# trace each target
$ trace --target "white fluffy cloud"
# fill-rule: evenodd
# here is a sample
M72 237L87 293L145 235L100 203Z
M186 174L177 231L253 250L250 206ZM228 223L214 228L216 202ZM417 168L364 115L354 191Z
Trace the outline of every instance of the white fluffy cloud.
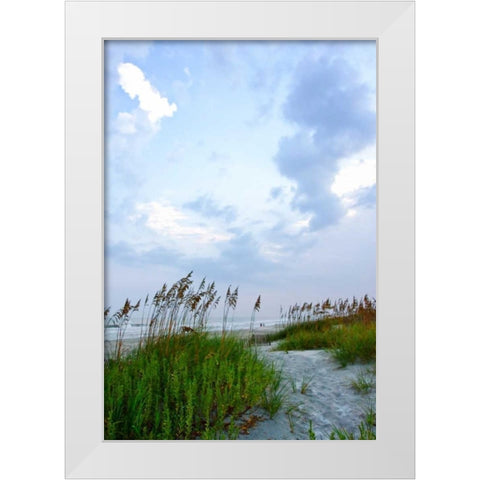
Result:
M332 192L339 196L344 196L352 193L359 189L373 186L376 182L376 149L374 144L353 155L344 159L340 163L340 169L331 187Z
M160 119L164 117L172 117L177 108L176 103L169 103L169 100L161 95L155 87L146 79L144 74L140 68L131 63L120 63L117 69L119 76L119 83L123 90L129 95L131 99L138 98L140 109L147 113L149 121L153 127L157 126Z
M162 237L170 246L173 242L181 251L185 246L185 253L202 253L205 248L211 250L212 244L227 241L231 239L233 235L213 226L206 226L192 217L186 214L181 210L165 201L154 202L140 203L136 205L136 214L131 220L144 219L146 227L155 232L157 241L162 243ZM192 245L198 251L192 252Z

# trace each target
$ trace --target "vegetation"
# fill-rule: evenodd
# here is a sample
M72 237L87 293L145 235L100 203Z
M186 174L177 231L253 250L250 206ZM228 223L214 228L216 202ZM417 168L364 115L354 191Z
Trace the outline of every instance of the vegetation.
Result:
M220 335L207 334L206 325L210 311L218 305L220 298L217 294L214 283L206 285L204 279L198 289L193 289L190 274L168 289L165 284L149 305L147 296L142 307L148 318L144 332L138 348L127 354L123 348L124 333L133 313L141 308L140 301L133 305L127 300L123 308L110 317L105 311L105 326L115 325L118 329L115 350L105 359L104 380L104 439L148 440L171 439L235 439L244 427L242 420L246 411L255 406L263 407L272 418L281 407L284 395L280 373L258 356L255 349L248 348L243 340L227 333L228 311L235 308L239 289L228 289L224 302L223 327ZM260 309L259 298L253 311Z
M375 367L370 367L358 373L356 378L352 379L351 384L352 388L359 393L365 394L371 391L375 387L376 383L376 374Z
M237 306L238 288L229 287L223 300L222 330L216 334L207 332L207 323L211 312L219 306L221 300L214 282L207 284L205 278L195 289L190 273L170 287L165 284L153 297L133 304L127 299L123 307L112 315L105 309L105 328L116 328L116 340L111 350L106 349L104 376L104 438L110 440L235 439L262 419L250 413L260 406L271 419L284 407L293 433L296 405L286 406L289 387L294 392L307 393L313 378L305 375L297 387L296 380L285 381L281 372L257 353L254 334L255 313L260 310L261 298L257 298L252 311L248 338L243 339L231 333L231 313ZM368 362L375 360L376 304L366 296L359 301L340 300L292 307L280 315L284 328L267 341L281 340L276 348L284 350L327 348L342 366L359 361ZM335 427L330 435L332 439L375 439L375 413L372 409L358 426L358 433ZM141 337L133 350L126 349L125 332L129 324L140 315ZM374 387L375 370L364 370L350 385L361 393ZM308 433L310 439L316 439L311 421Z
M299 405L291 404L293 405L290 405L286 408L285 413L287 416L289 424L289 428L291 433L295 433L295 424L294 420L293 413L299 411Z
M376 416L375 409L372 407L365 412L365 420L360 423L357 427L358 433L346 430L345 428L339 428L335 426L332 431L329 438L331 440L376 440Z
M236 438L241 425L235 423L247 410L256 405L262 406L273 416L281 406L281 397L277 390L280 383L279 374L270 366L261 361L254 351L246 348L242 341L232 336L210 336L206 333L194 334L190 332L168 338L161 338L124 357L107 361L105 365L105 439L203 439Z
M283 315L284 329L268 337L269 341L281 340L276 349L286 351L290 350L327 349L331 350L334 357L343 367L356 362L367 362L374 361L376 357L376 302L365 295L359 302L354 296L353 301L345 300L338 300L332 304L328 299L320 305L305 304L301 307L297 305L292 307Z
M306 392L312 381L314 377L315 376L304 376L301 383L300 392L302 394L306 394Z

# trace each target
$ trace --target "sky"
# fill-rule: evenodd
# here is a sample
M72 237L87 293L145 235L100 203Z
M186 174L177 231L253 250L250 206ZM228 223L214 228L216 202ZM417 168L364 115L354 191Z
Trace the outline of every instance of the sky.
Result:
M249 315L259 294L263 303L258 318L278 316L280 308L298 303L376 294L376 44L370 41L247 42L201 41L106 41L105 46L105 155L105 306L117 310L128 297L132 302L158 291L164 283L170 285L191 271L196 286L205 276L208 282L215 281L222 298L229 284L240 289L236 315Z

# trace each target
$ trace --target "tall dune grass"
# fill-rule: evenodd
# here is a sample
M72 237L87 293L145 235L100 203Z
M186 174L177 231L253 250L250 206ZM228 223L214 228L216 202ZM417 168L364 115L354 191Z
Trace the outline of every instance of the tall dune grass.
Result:
M244 413L254 406L262 406L269 412L271 399L265 393L277 387L279 375L272 366L263 362L253 350L246 348L242 341L232 336L210 336L206 333L195 334L190 332L169 337L164 337L148 344L127 356L109 361L105 365L105 439L207 439L236 438L241 427L240 419Z
M295 305L287 310L282 317L284 328L275 334L269 337L269 341L281 340L276 349L281 350L330 349L335 359L343 366L357 362L370 362L376 359L376 302L366 295L358 301L354 296L351 301L347 299L342 299L332 302L328 299L315 305L309 304Z
M235 309L238 296L238 287L234 290L229 287L224 300L222 329L221 336L207 333L208 315L221 301L214 283L207 284L203 279L198 288L194 288L190 273L169 288L165 285L153 297L151 303L146 299L133 305L127 300L124 307L109 317L109 310L105 310L105 327L113 325L118 328L114 351L106 356L104 372L104 438L110 440L232 439L238 436L247 411L253 407L263 407L272 417L278 410L282 375L270 364L258 356L256 350L248 347L244 340L228 333L229 312ZM133 314L142 309L142 323L145 327L137 348L129 353L124 350L124 334ZM252 315L260 309L260 297L255 304Z

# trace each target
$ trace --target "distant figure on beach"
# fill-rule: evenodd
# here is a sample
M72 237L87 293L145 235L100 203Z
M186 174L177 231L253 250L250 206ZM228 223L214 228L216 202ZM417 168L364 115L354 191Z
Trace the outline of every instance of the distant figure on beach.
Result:
M186 326L182 326L182 332L185 333L191 332L193 333L197 333L193 328Z

